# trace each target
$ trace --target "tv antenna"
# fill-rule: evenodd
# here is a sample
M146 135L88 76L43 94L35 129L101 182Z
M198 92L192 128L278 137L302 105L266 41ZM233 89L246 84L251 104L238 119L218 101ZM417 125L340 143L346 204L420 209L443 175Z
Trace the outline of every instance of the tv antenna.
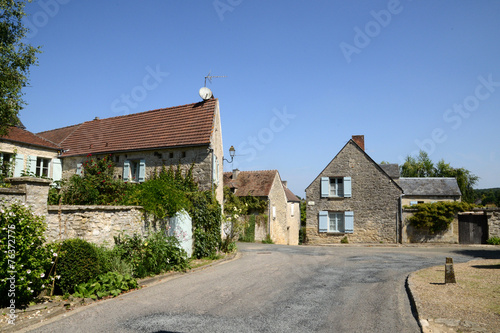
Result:
M211 70L206 77L205 75L205 80L204 87L206 87L207 78L209 82L212 83L212 79L215 78L224 78L228 77L224 75L220 76L217 76L211 75Z

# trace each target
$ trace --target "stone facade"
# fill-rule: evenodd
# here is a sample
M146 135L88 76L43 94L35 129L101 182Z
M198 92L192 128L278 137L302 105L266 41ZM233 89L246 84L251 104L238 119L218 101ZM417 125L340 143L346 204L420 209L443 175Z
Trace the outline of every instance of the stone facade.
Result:
M499 237L500 239L500 209L496 208L498 209L492 209L484 210L485 214L487 215L488 221L488 228L489 238L494 237Z
M276 172L269 194L269 215L270 237L275 244L282 244L289 245L289 224L287 213L287 200L279 174Z
M288 238L287 245L298 245L299 241L300 219L300 202L287 202L287 217L288 221L287 230L287 240Z
M351 139L337 155L316 178L306 190L307 206L306 239L309 244L328 244L339 243L346 235L350 243L377 243L381 242L392 243L398 242L399 234L399 203L402 189ZM353 212L353 232L320 232L319 225L319 211L346 213ZM351 197L321 197L321 177L351 177Z
M54 149L34 146L26 143L6 141L0 140L0 153L8 153L14 155L14 153L17 157L22 159L22 163L16 165L16 161L11 161L11 164L14 169L12 170L14 176L19 177L23 171L27 171L34 170L35 166L31 165L30 161L29 156L33 156L35 159L39 157L50 160L48 175L47 178L53 178L53 168L54 160L58 159L58 151Z

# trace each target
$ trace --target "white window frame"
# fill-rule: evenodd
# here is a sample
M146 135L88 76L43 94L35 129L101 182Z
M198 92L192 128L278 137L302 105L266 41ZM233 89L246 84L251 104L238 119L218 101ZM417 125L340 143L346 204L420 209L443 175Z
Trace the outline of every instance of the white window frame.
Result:
M343 197L344 195L344 186L343 177L332 177L329 179L330 183L330 189L329 194L330 192L330 197Z
M335 177L321 177L320 182L320 186L321 198L348 198L352 197L352 177L343 177L337 176Z
M354 233L354 211L320 211L318 217L319 221L319 233Z
M345 231L344 222L344 213L342 212L329 212L328 216L329 220L328 227L328 232L343 232Z
M37 177L50 177L50 174L51 158L37 157L36 160L36 166L35 173Z

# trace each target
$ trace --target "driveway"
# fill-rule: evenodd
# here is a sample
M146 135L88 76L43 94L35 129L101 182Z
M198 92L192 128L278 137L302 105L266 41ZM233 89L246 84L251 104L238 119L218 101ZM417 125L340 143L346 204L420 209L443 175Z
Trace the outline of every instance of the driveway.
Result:
M456 263L479 258L500 258L500 251L487 247L369 247L345 246L327 247L287 246L239 243L242 255L240 259L184 275L116 298L78 309L72 314L36 328L31 332L385 332L420 332L419 326L413 316L405 285L405 279L410 272L429 266L444 264L446 257L452 257Z

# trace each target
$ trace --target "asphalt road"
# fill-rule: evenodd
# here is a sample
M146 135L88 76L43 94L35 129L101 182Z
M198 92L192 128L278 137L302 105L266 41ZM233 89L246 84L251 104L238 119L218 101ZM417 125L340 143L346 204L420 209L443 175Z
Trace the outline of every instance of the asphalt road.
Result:
M290 246L240 243L239 248L242 254L240 259L180 276L116 298L78 309L73 313L36 328L31 332L385 332L421 332L413 314L404 283L409 272L430 266L444 264L446 257L452 257L456 263L479 258L500 258L500 251L492 247L361 247L350 246L328 247Z

